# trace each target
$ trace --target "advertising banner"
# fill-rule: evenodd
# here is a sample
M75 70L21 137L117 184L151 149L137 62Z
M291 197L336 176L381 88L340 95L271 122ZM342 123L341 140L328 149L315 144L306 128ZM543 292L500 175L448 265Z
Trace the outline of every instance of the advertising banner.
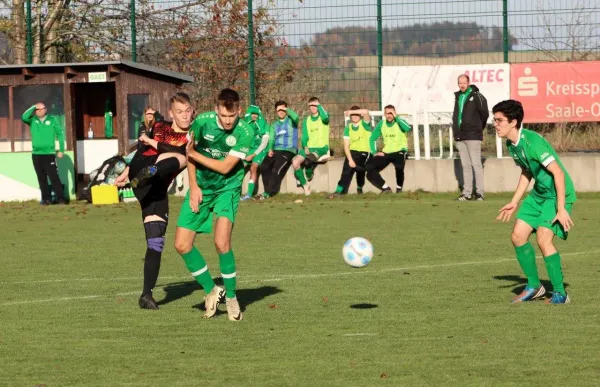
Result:
M600 121L600 61L582 62L525 63L511 65L511 98L522 102L525 110L525 117L524 122L542 123L547 122L575 122Z
M457 79L460 74L467 74L470 78L471 84L476 85L487 100L489 109L495 104L510 97L510 64L494 64L472 65L466 65L398 66L384 66L382 73L382 100L384 106L390 104L394 105L397 111L403 113L424 112L452 112L454 105L454 92L458 91Z

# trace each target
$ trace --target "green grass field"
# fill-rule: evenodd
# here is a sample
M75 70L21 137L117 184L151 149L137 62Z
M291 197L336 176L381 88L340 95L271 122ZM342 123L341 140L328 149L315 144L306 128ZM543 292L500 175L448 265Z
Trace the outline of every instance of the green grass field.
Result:
M297 197L285 196L270 202L241 203L233 243L238 263L238 297L245 313L243 322L228 322L225 312L208 321L200 318L203 292L195 283L172 246L175 221L181 201L173 199L168 241L155 298L163 301L159 312L138 309L145 244L137 203L100 208L81 204L43 208L33 203L0 205L1 253L0 290L0 385L15 386L421 386L597 386L600 369L600 316L598 305L600 195L583 195L573 209L575 226L568 242L558 242L572 304L552 307L540 301L516 305L508 302L525 284L510 244L511 225L494 221L497 211L510 197L489 195L486 202L457 203L453 196L411 193L397 196L350 196L334 202L317 195L300 204L292 204ZM372 240L376 254L370 266L355 270L344 264L340 252L345 239L360 235ZM217 255L209 237L201 235L196 243L206 256L213 275L218 275ZM538 268L543 279L548 277L540 259Z

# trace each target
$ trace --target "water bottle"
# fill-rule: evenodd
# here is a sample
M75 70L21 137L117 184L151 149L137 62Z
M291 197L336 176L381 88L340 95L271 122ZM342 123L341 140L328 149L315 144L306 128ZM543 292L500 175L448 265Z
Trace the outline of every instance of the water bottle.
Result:
M93 139L94 137L93 127L91 122L90 121L88 132L88 139Z

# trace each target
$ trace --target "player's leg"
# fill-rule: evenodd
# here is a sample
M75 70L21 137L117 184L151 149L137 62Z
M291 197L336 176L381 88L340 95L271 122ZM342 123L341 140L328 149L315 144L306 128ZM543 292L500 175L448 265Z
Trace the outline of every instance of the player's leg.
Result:
M186 164L186 158L184 155L177 153L166 153L158 155L155 163L141 169L131 181L131 186L134 188L143 186L149 183L154 176L158 176L162 180L168 179L176 175Z
M291 165L294 154L288 151L276 151L274 156L275 160L273 166L273 174L270 183L269 196L277 195L280 191L280 187L283 180L288 170Z
M511 239L514 246L517 260L527 278L527 284L523 292L514 298L513 302L529 301L543 296L546 291L539 279L537 268L535 251L529 240L531 233L538 228L539 224L540 211L534 199L529 196L523 202L519 210L511 236Z
M570 302L564 287L564 278L562 270L561 259L560 255L553 243L553 239L555 235L564 240L567 239L568 234L559 222L551 223L556 214L556 200L540 200L542 215L540 225L537 231L537 242L544 257L544 261L548 275L553 287L553 297L546 303L557 304L561 304ZM571 214L572 204L567 204L565 209Z
M338 182L335 192L329 197L332 198L339 196L346 193L350 184L352 179L355 172L354 168L350 167L348 158L345 158L340 179Z
M270 188L271 181L273 174L273 166L275 159L274 160L275 155L269 157L268 154L260 167L260 171L262 176L264 191L263 197L268 197L269 193L268 189Z
M153 297L153 290L157 281L160 269L162 254L164 249L168 215L168 197L165 190L163 198L156 200L144 200L140 202L142 209L142 214L147 246L145 255L143 272L144 276L143 283L143 291L139 301L140 308L145 309L158 309L158 305Z
M463 176L463 189L461 194L458 199L460 201L472 200L473 182L473 171L471 163L470 157L466 143L463 141L458 141L455 143L458 151L462 168Z
M246 200L251 198L255 195L254 194L256 187L256 183L258 183L258 171L260 164L257 163L253 161L250 166L250 175L247 187L246 195L240 199L242 200Z
M47 181L47 176L46 171L44 165L43 155L32 155L33 164L37 177L41 193L41 204L46 205L51 204L51 193Z
M381 156L375 156L371 158L367 164L366 169L366 176L370 183L383 192L391 192L391 188L390 188L382 177L380 173L383 169L389 165L390 161L386 155Z
M214 239L215 247L219 256L221 275L223 279L225 289L226 303L229 320L234 321L238 321L242 319L242 315L236 295L237 280L236 265L234 254L231 245L231 237L237 211L239 200L239 192L232 190L221 193L215 200L214 207L214 212L217 217Z
M365 184L366 180L366 166L370 158L370 154L363 152L356 152L356 155L353 155L353 159L355 160L356 164L356 174L357 190L357 194L363 194L363 188Z
M397 186L396 189L396 193L402 192L405 176L404 172L406 156L406 152L403 151L391 154L391 162L393 163L395 170L396 182Z
M205 260L201 253L194 245L194 240L197 233L210 233L212 229L212 215L211 208L213 199L210 197L204 197L197 213L193 212L190 206L188 194L182 205L180 215L178 219L175 237L175 248L182 257L189 271L196 280L203 288L205 292L205 303L206 311L203 317L208 318L214 316L217 307L225 291L220 287L215 285L214 281L209 271Z
M303 165L306 155L302 148L297 155L293 157L292 162L292 166L294 170L294 174L297 181L297 186L298 184L303 188L307 186L307 182L304 171Z
M314 176L314 172L317 167L320 163L324 163L328 161L330 151L328 146L320 148L308 148L312 156L313 154L314 159L312 159L307 155L308 158L303 162L304 170L306 178L309 183L311 182Z

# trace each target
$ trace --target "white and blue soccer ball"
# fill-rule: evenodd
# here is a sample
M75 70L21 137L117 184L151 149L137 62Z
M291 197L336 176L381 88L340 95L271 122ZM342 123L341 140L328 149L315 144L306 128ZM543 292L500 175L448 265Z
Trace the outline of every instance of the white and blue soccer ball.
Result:
M354 237L345 242L343 249L343 258L346 263L351 266L357 268L363 267L367 265L372 259L374 253L372 244L366 239L361 237Z

